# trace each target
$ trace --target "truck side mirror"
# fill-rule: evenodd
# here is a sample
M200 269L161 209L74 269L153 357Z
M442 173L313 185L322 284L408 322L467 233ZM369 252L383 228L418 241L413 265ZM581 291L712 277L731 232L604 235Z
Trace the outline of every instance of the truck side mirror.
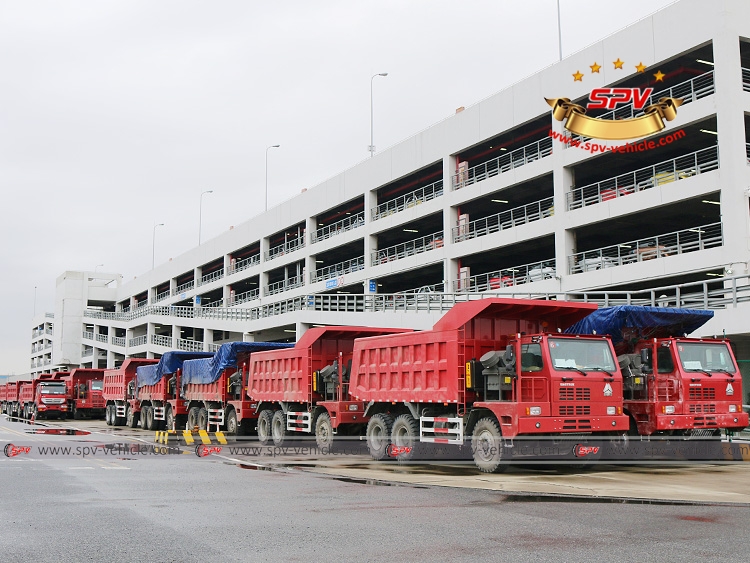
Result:
M647 372L652 370L652 359L651 350L648 348L643 348L640 352L641 364L641 368L643 372Z
M503 362L508 369L512 368L515 363L515 358L514 345L510 344L506 346L505 353L503 357Z

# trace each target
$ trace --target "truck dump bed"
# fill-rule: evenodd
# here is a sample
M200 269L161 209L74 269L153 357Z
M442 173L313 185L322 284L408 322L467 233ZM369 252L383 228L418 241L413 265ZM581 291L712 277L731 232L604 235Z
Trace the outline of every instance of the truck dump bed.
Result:
M123 363L120 368L106 370L104 374L104 382L102 395L105 401L123 401L127 400L127 387L136 377L136 371L137 367L158 363L157 359L133 358L128 358Z
M214 354L207 352L168 351L155 364L140 366L136 368L136 378L139 400L155 400L164 401L174 396L176 387L172 389L169 383L171 376L183 368L184 362L207 358L211 358Z

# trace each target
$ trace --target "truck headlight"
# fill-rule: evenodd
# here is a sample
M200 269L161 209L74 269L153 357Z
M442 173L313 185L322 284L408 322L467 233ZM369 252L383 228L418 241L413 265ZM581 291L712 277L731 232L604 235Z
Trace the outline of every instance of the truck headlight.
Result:
M737 405L731 404L729 406L729 411L730 413L734 413L737 412Z
M616 407L612 406L606 408L607 415L615 415L617 410Z
M675 408L673 405L663 406L663 410L665 414L674 414L675 410Z
M537 407L532 407L528 408L527 413L532 416L537 416L541 415L541 407L535 406Z

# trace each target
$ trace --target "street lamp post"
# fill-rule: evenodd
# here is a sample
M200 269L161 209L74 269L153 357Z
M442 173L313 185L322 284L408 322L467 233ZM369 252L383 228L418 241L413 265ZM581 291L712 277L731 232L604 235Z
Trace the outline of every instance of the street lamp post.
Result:
M159 224L154 224L153 230L152 243L152 270L154 269L155 261L155 236L156 228L160 226L164 226L164 222Z
M270 148L278 148L281 146L277 144L278 145L273 145L266 148L265 159L265 212L268 208L268 172L267 174L268 168L268 152Z
M202 216L202 199L203 195L213 193L213 190L208 190L203 192L202 192L200 196L199 209L199 236L198 243L200 247L201 242L201 238Z
M371 136L369 150L371 154L370 156L373 157L375 152L374 139L374 133L373 129L374 121L373 98L373 84L374 78L380 76L384 77L388 76L388 72L384 73L380 73L376 74L371 77Z

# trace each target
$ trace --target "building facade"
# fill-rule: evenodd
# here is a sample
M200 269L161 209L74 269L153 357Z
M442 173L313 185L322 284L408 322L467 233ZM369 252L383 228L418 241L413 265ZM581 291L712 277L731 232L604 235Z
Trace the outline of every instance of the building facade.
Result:
M602 305L626 302L713 308L717 312L704 333L731 335L741 357L750 358L750 321L742 302L749 298L748 267L750 260L750 143L750 4L741 0L683 0L466 109L249 221L124 284L118 276L66 271L58 280L52 362L112 367L128 356L156 356L170 349L213 350L223 342L235 340L292 340L314 324L354 324L429 328L454 301L492 295L598 300ZM572 136L553 115L545 98L567 98L586 107L592 89L612 87L649 92L648 105L666 97L682 100L675 118L642 143L608 142ZM588 112L593 117L616 120L635 118L643 112L631 102Z

